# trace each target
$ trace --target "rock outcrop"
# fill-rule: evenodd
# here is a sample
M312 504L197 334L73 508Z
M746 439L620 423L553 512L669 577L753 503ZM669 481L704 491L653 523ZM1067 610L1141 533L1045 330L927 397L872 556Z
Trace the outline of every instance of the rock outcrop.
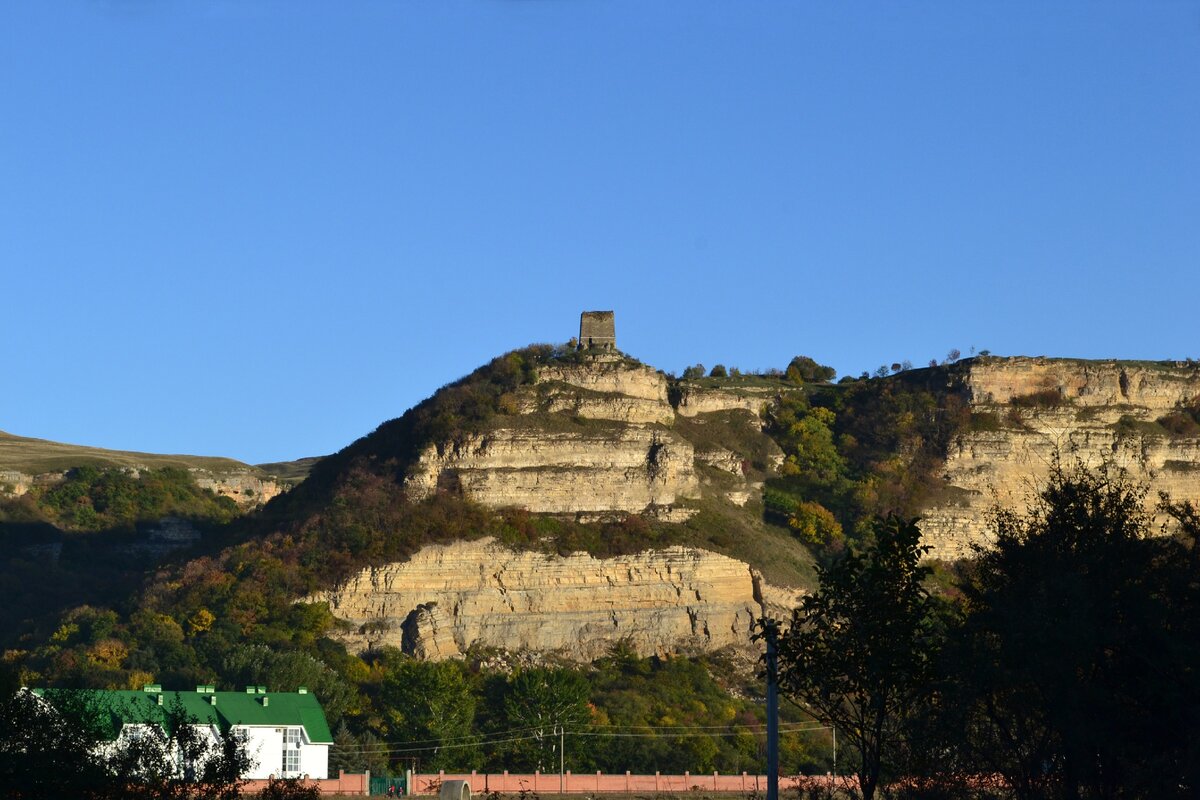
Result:
M287 489L288 485L272 478L259 476L248 472L240 473L217 474L201 470L192 470L195 483L202 489L210 489L219 496L228 497L236 502L241 508L252 508L261 506Z
M672 506L683 497L695 497L698 493L692 445L682 439L656 427L628 425L559 433L542 429L498 429L443 448L429 445L406 477L405 490L414 498L426 497L438 489L459 492L477 502L494 507L517 506L534 512L566 514L613 512L639 513L661 506Z
M749 647L750 625L766 611L782 615L797 601L797 592L767 585L747 564L709 551L683 547L603 559L580 553L562 556L533 552L514 552L486 539L424 548L409 561L362 570L337 589L307 599L327 603L335 616L350 623L351 631L340 636L352 651L390 644L421 658L440 659L459 656L473 646L518 651L554 652L581 662L603 655L615 641L625 641L641 655L709 651L728 646Z
M771 403L777 391L746 389L736 391L723 389L713 389L684 384L679 390L676 410L680 416L691 417L701 414L732 410L746 410L757 416L761 414Z
M921 529L934 557L951 559L969 555L971 545L989 540L988 512L995 504L1021 508L1048 474L1056 456L1068 467L1077 459L1092 468L1106 461L1126 470L1132 479L1149 486L1148 506L1157 502L1159 491L1167 491L1175 500L1200 500L1200 437L1174 435L1156 422L1200 397L1200 369L1189 364L1087 361L1037 358L988 358L972 361L965 379L978 425L958 437L947 455L944 473L950 498L924 511Z
M668 381L660 372L617 355L600 355L575 363L540 367L536 384L522 389L513 401L515 413L501 419L492 430L453 442L429 443L406 475L405 488L411 498L422 498L438 490L458 492L474 501L493 507L515 506L542 513L575 514L588 518L609 513L650 513L668 520L686 520L694 511L678 503L699 496L692 444L670 430L676 415L668 400Z

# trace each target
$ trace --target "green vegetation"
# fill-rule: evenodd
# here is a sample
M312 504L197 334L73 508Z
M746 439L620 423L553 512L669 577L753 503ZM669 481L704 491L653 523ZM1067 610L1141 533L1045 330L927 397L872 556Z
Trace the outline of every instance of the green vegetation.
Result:
M110 743L114 712L111 702L92 693L50 690L40 697L27 690L18 691L6 680L0 691L0 782L6 797L52 798L83 797L102 800L123 798L189 800L234 800L240 796L241 774L251 765L244 741L229 729L219 733L215 741L196 725L197 719L177 703L156 708L141 736Z
M1157 536L1143 503L1145 493L1111 468L1066 470L1056 464L1034 507L1026 513L997 511L994 542L956 576L957 599L943 603L930 596L916 525L894 518L878 522L873 539L820 573L820 589L804 601L780 643L781 685L821 719L834 721L856 747L863 798L886 784L910 797L1003 797L1028 798L1193 797L1200 783L1193 734L1200 705L1200 686L1194 666L1200 658L1200 594L1195 578L1200 516L1194 506L1163 501L1159 508L1177 524L1175 537ZM979 777L995 777L984 791Z
M1177 438L1189 438L1200 437L1200 397L1196 397L1176 410L1158 419L1157 423L1171 436Z
M864 800L871 800L879 784L886 756L885 750L898 735L899 723L927 692L932 679L932 663L937 654L934 602L924 585L929 569L920 563L927 549L920 546L920 531L915 523L894 516L877 520L873 538L861 551L855 547L833 565L819 571L820 590L805 597L778 646L781 687L817 717L835 724L849 739L858 755L856 772Z
M371 679L363 686L375 709L364 734L339 733L349 760L340 766L351 771L367 766L368 743L381 737L423 743L427 749L400 755L398 761L417 756L424 768L530 771L558 769L558 726L564 728L565 764L572 772L629 770L641 773L762 770L763 722L761 702L753 699L761 689L757 680L718 658L639 658L622 643L615 644L609 655L588 666L553 664L490 671L479 666L483 653L468 661L420 662L390 650L370 656ZM785 732L780 749L789 769L811 772L829 769L830 735L827 730ZM785 722L808 722L808 716L791 707L785 711Z
M1010 397L1010 403L1014 408L1031 409L1050 409L1060 407L1068 401L1057 387L1053 387L1035 391L1022 395Z
M154 521L170 515L226 524L240 513L234 501L198 487L191 473L186 470L171 467L141 471L135 475L125 471L86 466L72 469L61 483L38 485L20 499L0 503L0 520L24 517L26 521L35 519L47 522L63 530L90 531L130 529L139 522Z
M827 386L804 394L785 395L768 422L768 432L787 455L779 477L768 482L764 497L767 515L802 533L826 558L839 553L843 542L832 522L854 538L869 535L869 520L878 515L897 513L910 516L947 490L937 476L951 441L973 424L969 404L961 385L959 368L904 371L892 377Z
M789 364L785 372L787 379L794 383L825 383L833 380L837 372L831 367L819 364L813 359L807 356L796 356Z

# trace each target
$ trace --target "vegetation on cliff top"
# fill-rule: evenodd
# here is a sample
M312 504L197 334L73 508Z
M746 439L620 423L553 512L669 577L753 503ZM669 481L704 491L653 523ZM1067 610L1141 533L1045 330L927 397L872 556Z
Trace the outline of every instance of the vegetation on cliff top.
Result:
M842 551L845 536L869 535L869 520L891 512L911 517L946 488L937 475L952 440L973 423L962 379L964 367L954 366L905 371L891 377L844 382L833 386L810 386L806 393L783 395L769 416L767 430L787 455L778 477L768 481L764 499L768 515L788 524L822 553L832 555Z

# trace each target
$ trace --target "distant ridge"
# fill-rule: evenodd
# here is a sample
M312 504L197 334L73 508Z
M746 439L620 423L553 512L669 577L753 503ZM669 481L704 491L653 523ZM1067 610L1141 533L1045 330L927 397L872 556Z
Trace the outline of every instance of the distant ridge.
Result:
M123 451L69 444L15 435L0 430L0 469L30 474L57 472L83 466L110 468L164 468L201 469L216 473L245 472L263 476L274 474L255 466L231 458L172 454L155 454L132 451Z

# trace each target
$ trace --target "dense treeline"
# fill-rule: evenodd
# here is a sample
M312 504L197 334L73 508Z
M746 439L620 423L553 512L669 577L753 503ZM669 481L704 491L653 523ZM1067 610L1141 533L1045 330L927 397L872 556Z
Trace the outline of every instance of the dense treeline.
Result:
M830 556L841 553L847 539L870 535L870 519L890 513L912 516L944 489L936 474L955 435L969 427L972 418L958 367L908 371L888 378L852 381L834 385L810 385L807 392L783 394L769 416L767 431L786 453L780 476L769 481L764 496L767 515L787 524L820 553Z
M175 516L226 524L238 515L239 509L233 500L198 487L189 471L177 468L163 468L134 471L86 466L70 470L61 482L34 486L26 495L0 503L0 522L26 523L43 522L67 531L100 531L131 530L139 523Z
M956 603L930 596L918 525L895 517L876 522L873 536L821 571L819 590L803 602L781 642L784 686L820 718L834 721L856 748L862 794L869 799L879 789L916 797L1108 798L1195 797L1200 786L1200 517L1192 506L1164 501L1161 510L1173 520L1173 536L1159 536L1143 506L1144 494L1114 470L1056 469L1029 513L1000 510L995 517L995 542L963 566Z

